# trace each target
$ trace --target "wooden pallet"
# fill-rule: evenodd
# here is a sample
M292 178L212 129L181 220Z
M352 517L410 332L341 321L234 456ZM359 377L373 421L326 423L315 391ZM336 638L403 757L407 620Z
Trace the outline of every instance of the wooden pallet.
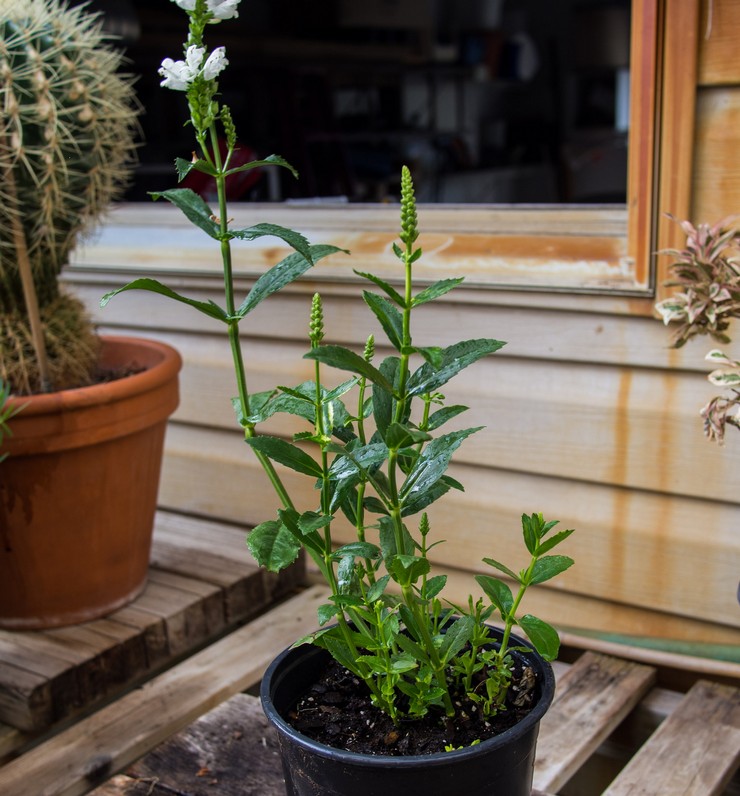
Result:
M568 790L568 784L631 713L649 721L654 709L643 703L650 692L653 705L659 695L650 690L656 674L653 668L598 654L586 653L559 677L556 699L541 726L535 769L535 796L574 792L607 796L715 796L722 794L740 760L740 690L707 682L697 682L685 696L678 695L676 707L605 790L597 782L581 783L577 791ZM94 796L163 796L174 793L187 796L216 792L221 796L285 796L275 733L267 724L256 698L239 693L134 764L125 775L119 775L94 792Z
M137 794L200 796L205 793L282 796L284 789L271 729L267 727L254 697L240 693L258 681L272 657L292 640L314 627L316 607L327 599L324 587L313 586L13 761L0 768L0 792L5 796L79 796L99 784L94 796L133 796ZM715 796L740 793L737 779L730 781L740 765L740 688L699 679L685 694L655 686L656 667L599 653L584 652L571 664L556 664L557 696L541 727L535 772L536 793L542 796L641 796Z
M218 522L200 520L161 511L156 520L149 578L144 593L129 605L102 619L73 627L37 632L0 632L0 723L0 758L25 739L26 734L36 734L111 697L196 650L268 608L302 579L302 569L288 570L278 577L258 568L247 554L243 528Z

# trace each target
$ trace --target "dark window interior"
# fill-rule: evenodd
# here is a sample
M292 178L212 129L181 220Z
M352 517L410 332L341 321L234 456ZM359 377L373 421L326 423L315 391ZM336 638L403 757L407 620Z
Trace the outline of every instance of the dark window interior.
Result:
M220 83L223 100L231 106L245 156L283 155L302 173L299 181L273 168L231 189L234 198L267 201L330 199L353 202L383 201L397 196L400 164L411 165L422 201L457 203L625 203L629 90L629 0L319 0L242 0L239 18L216 25L206 33L209 47L225 45L230 64ZM194 142L187 126L184 94L160 88L157 70L163 57L182 58L186 14L169 0L98 0L90 5L105 14L106 26L122 37L145 111L142 120L145 143L129 200L145 200L147 192L173 186L175 156L189 157Z

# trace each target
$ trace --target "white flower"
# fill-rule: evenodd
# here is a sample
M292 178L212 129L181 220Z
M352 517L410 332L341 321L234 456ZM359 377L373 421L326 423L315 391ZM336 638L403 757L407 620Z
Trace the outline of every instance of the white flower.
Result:
M193 45L186 50L186 60L173 61L170 57L164 59L158 73L163 77L160 85L175 90L186 90L200 71L200 67L206 50Z
M237 6L241 0L207 0L207 7L209 12L218 20L227 20L233 18L238 17ZM183 1L188 2L188 0Z
M171 89L185 91L189 86L191 79L189 70L184 61L174 61L170 58L165 58L162 62L161 66L158 72L163 79L160 85Z
M216 48L209 56L204 65L202 71L203 77L207 80L214 80L229 63L225 55L225 48L222 46Z
M196 0L173 0L179 7L186 11L190 12L195 10Z

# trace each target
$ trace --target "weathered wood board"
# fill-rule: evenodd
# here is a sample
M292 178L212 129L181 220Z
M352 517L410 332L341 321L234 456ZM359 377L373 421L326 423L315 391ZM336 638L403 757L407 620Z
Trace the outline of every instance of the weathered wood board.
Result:
M277 577L258 568L247 552L243 527L160 512L156 521L149 579L143 594L134 602L103 619L72 627L34 632L0 631L0 722L28 732L38 732L71 715L88 708L155 671L175 659L211 641L235 625L261 613L302 579L302 568L291 569Z

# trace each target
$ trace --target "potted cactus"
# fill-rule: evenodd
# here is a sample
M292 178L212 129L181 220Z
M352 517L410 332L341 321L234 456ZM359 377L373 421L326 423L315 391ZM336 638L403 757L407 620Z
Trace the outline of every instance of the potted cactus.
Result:
M105 43L100 21L83 8L71 8L59 0L0 0L0 371L0 378L9 388L8 411L24 407L13 421L13 434L2 441L3 469L0 491L0 627L29 628L65 624L96 617L129 600L142 589L146 575L165 423L177 403L178 354L166 345L127 338L99 338L81 303L62 289L58 277L81 233L88 231L120 193L135 157L136 107L131 78L119 74L122 56Z

